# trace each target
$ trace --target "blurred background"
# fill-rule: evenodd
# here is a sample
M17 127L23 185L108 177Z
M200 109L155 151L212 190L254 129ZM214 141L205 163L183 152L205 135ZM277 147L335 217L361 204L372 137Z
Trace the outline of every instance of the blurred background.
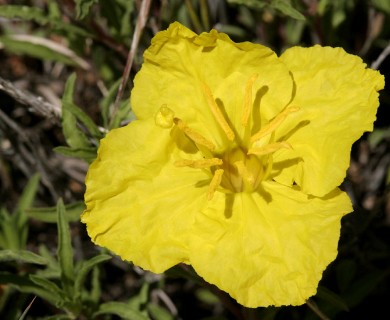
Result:
M354 212L343 218L338 257L325 272L317 293L306 305L295 307L245 309L216 288L205 283L188 267L180 266L173 268L163 275L154 275L125 262L92 244L79 220L83 207L84 180L88 166L95 157L99 141L109 130L126 124L134 118L129 102L132 80L142 64L142 55L154 34L176 20L198 33L214 28L229 35L236 42L249 41L270 46L278 55L293 45L308 46L316 44L344 48L347 52L360 56L369 67L377 69L386 77L390 69L390 1L384 0L151 0L22 0L14 1L0 0L0 319L133 319L137 320L202 319L388 319L390 295L390 118L389 114L390 92L386 87L380 94L380 104L374 131L366 134L353 145L350 169L342 187L349 193L354 205Z

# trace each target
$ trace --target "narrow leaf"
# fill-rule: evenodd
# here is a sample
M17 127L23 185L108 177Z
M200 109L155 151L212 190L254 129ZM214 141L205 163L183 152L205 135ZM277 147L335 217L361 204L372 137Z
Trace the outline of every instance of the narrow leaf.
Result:
M103 136L103 134L89 116L77 106L74 104L68 101L66 106L67 110L71 112L81 123L83 123L90 133L95 137L99 139Z
M75 0L76 4L76 18L80 20L84 19L88 14L92 5L98 1L96 0Z
M73 113L69 109L69 105L73 104L73 96L76 78L76 75L73 73L68 79L66 83L62 100L62 123L63 131L66 141L70 147L77 148L83 148L91 146L88 139L85 135L77 126L77 119Z
M45 258L32 252L25 250L0 250L0 260L1 262L10 261L17 261L21 262L37 264L42 265L46 265L48 262Z
M39 186L40 176L39 174L34 174L30 179L24 189L19 201L17 210L22 212L23 211L28 208L32 206L34 198L35 198L38 187Z
M275 0L271 2L270 6L275 9L279 11L287 16L291 17L298 20L305 20L305 16L303 16L300 12L293 8L289 0Z
M150 319L139 311L136 310L131 308L128 304L119 302L108 302L100 305L99 309L100 310L93 315L96 316L102 314L113 314L127 320L150 320Z
M57 207L46 207L44 208L30 208L25 211L27 215L31 218L44 222L49 223L57 223ZM75 222L80 220L80 214L85 210L85 205L83 201L78 201L73 203L65 205L66 219L67 217L68 222Z
M52 304L57 305L61 301L61 297L54 292L51 292L47 290L42 288L42 286L36 284L29 278L25 276L21 276L9 273L4 272L0 272L0 284L12 285L14 287L18 290L25 293L30 293L38 296Z
M110 114L111 116L110 108L113 103L114 103L116 96L117 92L122 81L122 78L120 78L111 86L109 90L107 95L103 98L100 104L101 112L103 120L104 126L105 127L107 128L110 121Z
M30 179L24 189L19 201L17 209L14 215L16 222L15 224L17 229L17 234L19 235L18 240L19 244L18 245L18 249L24 249L26 245L28 236L27 215L25 212L26 209L32 206L35 197L39 186L40 176L39 174L34 174Z
M67 156L77 158L84 160L89 163L91 163L96 158L97 154L97 148L93 147L75 148L66 147L62 146L58 146L60 147L55 147L53 150L58 153Z
M65 46L54 41L33 35L27 35L19 34L21 35L0 36L0 41L7 50L13 53L21 55L27 55L44 60L51 61L61 62L67 65L73 66L77 66L85 70L89 70L89 64L83 59L79 57L76 53Z
M51 294L56 296L58 299L55 300L65 300L65 296L64 291L60 289L56 283L43 277L36 275L31 275L29 276L32 282L44 289Z
M73 254L73 250L71 242L71 237L68 222L66 218L65 208L61 198L57 204L58 226L58 245L57 254L61 270L61 277L64 288L71 297L73 295L74 275Z
M49 24L53 27L54 31L64 31L72 35L74 34L84 36L84 37L91 36L88 32L76 26L62 21L58 19L54 19L50 17L41 9L37 7L17 5L1 5L0 16L11 19L16 19L29 20L33 21L42 26Z
M75 284L75 291L76 295L80 295L83 287L86 275L98 264L111 259L112 258L110 255L102 254L92 258L87 261L83 261L76 275Z
M156 304L152 303L149 303L147 307L148 312L149 312L154 320L173 320L175 319L173 315L169 313L166 309L161 307Z

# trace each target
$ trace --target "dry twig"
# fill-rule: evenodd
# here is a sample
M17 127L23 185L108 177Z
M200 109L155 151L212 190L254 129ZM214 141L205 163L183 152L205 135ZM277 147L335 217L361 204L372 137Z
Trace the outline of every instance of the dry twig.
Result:
M10 82L0 77L0 90L5 92L17 101L24 105L31 107L33 111L42 116L46 118L52 119L57 123L61 117L61 108L44 100L43 98L35 95L25 90L20 89Z
M117 96L114 104L114 108L112 113L111 124L119 107L119 103L123 95L125 86L128 80L138 46L142 32L146 24L151 2L151 0L143 0L141 6L140 11L134 32L130 50L128 56L121 84L120 84Z

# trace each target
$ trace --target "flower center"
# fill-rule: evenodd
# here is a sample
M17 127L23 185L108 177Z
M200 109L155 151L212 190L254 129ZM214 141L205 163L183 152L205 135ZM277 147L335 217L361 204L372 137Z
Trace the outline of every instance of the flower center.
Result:
M174 116L174 112L164 104L154 118L157 125L163 128L170 128L174 125L186 135L196 146L203 155L203 159L195 160L183 159L175 162L176 167L189 167L208 171L211 177L207 199L211 200L217 189L227 193L252 192L258 189L260 183L268 178L271 172L273 163L273 154L277 151L284 148L291 149L290 143L283 141L275 141L275 131L291 113L298 111L298 107L289 106L272 119L268 124L249 137L250 132L251 112L253 107L252 98L253 85L259 75L253 75L247 82L244 90L241 123L248 138L237 139L235 132L230 126L215 100L210 89L205 83L201 84L205 99L217 125L221 128L226 140L226 151L221 154L215 152L216 147L214 143L199 133L195 131L181 119Z

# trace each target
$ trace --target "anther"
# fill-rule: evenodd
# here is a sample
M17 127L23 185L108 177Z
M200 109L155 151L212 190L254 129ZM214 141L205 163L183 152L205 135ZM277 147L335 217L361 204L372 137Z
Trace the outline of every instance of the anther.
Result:
M215 149L215 145L200 134L194 131L185 124L182 120L178 118L174 118L173 121L177 126L180 130L181 130L195 143L199 145L201 145L212 151Z
M274 132L282 123L287 117L290 114L299 110L301 108L292 106L287 108L276 116L271 122L251 137L251 143L252 143Z
M168 108L166 104L165 104L161 106L159 110L155 116L155 121L156 125L167 129L172 127L174 123L173 118L174 120L174 112L169 108Z
M223 163L222 159L216 158L210 158L212 159L192 160L183 159L185 160L179 160L174 163L175 166L180 167L186 167L186 166L197 169L208 168L212 166L222 165Z
M242 116L241 121L242 126L246 127L248 125L249 115L250 117L250 112L252 108L252 93L253 85L255 81L258 77L258 74L253 74L247 82L245 89L243 105L243 112Z
M210 108L216 120L222 129L225 133L228 139L228 140L233 141L235 137L235 135L232 129L231 129L229 125L216 102L209 87L204 83L202 83L202 87L205 97Z
M214 173L214 175L210 183L208 193L208 200L212 200L213 197L216 190L219 186L221 182L224 171L223 169L217 169Z
M283 148L290 149L292 149L291 145L287 142L283 141L282 142L274 143L272 143L260 148L253 148L249 149L247 153L248 155L252 154L259 155L264 155L271 154Z

